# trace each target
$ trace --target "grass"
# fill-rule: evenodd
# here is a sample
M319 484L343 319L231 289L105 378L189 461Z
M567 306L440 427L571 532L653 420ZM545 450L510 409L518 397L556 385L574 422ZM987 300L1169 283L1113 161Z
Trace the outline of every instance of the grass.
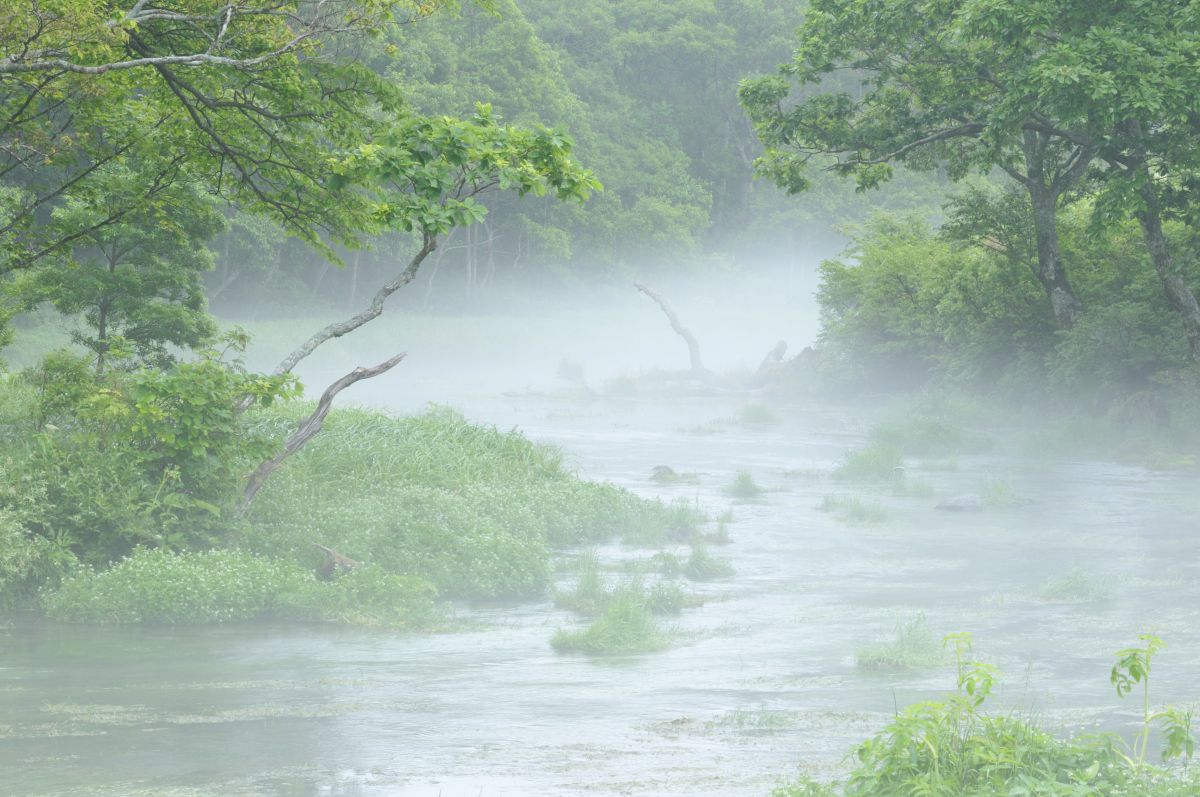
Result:
M841 464L834 472L835 478L855 483L888 483L900 481L904 476L904 461L902 453L899 449L891 445L875 443L863 448L852 451L846 454Z
M651 652L663 649L668 645L670 636L659 627L648 607L642 602L630 596L620 596L609 603L598 618L582 630L559 629L552 638L551 644L556 651L583 653L589 655L615 655Z
M818 510L831 513L840 521L853 525L865 525L884 523L890 518L888 511L875 501L866 501L858 497L841 494L831 494L824 496Z
M742 470L737 472L734 478L726 487L726 493L735 498L743 500L751 500L760 497L764 491L754 480L749 471Z
M943 661L942 649L938 640L928 626L924 614L918 613L908 619L897 624L894 637L891 641L860 646L856 651L856 663L860 668L876 670L906 670L932 668L940 665Z
M731 577L735 574L735 570L728 560L713 556L708 552L707 547L701 544L694 544L691 554L683 564L682 572L685 577L694 581L708 581Z
M1024 500L1017 491L1008 477L994 477L986 480L980 490L980 497L985 506L993 508L1007 508L1023 504Z
M741 424L747 426L775 426L781 423L780 417L764 404L754 403L743 407L739 414L738 419Z
M1043 601L1063 603L1085 603L1106 600L1112 597L1112 590L1104 581L1079 567L1075 567L1062 576L1047 579L1037 590L1038 597Z
M574 589L569 592L559 592L555 598L555 606L587 616L601 615L614 601L631 600L638 603L654 615L678 615L683 609L702 605L703 601L687 592L679 582L672 580L661 580L647 587L640 572L635 573L629 580L610 589L601 574L597 558L593 552L588 552L579 558L579 575Z
M317 581L313 573L292 562L256 557L225 550L178 554L162 550L141 549L103 572L82 571L45 596L46 615L55 620L101 624L185 624L235 622L268 618L339 622L400 628L427 628L439 622L443 615L434 602L435 589L420 579L390 574L374 566L362 567L329 582Z
M869 435L872 444L892 447L912 456L931 457L941 457L964 453L983 451L991 447L990 440L981 435L968 432L959 425L945 419L922 413L916 413L874 426Z
M106 571L84 572L58 590L44 589L41 600L55 618L89 622L223 622L264 617L333 620L372 625L415 626L434 598L480 601L533 599L545 595L553 582L552 561L558 549L618 539L634 544L656 546L697 536L706 517L687 501L669 505L642 499L616 486L583 481L568 470L558 449L533 443L518 433L470 423L454 410L438 407L404 419L361 409L340 409L330 413L324 430L271 477L225 549L176 557L164 552L143 551ZM312 544L321 543L367 566L330 583L316 582L311 573L323 557ZM255 412L253 423L263 433L287 429L308 409L302 404ZM0 572L0 597L17 581Z

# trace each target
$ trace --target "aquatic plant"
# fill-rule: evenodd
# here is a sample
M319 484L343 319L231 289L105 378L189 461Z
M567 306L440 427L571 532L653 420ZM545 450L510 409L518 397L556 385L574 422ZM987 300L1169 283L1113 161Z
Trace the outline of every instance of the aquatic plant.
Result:
M841 464L834 472L835 477L846 481L867 483L900 481L904 476L904 461L901 451L893 446L881 444L874 444L849 452L845 455Z
M939 666L943 660L942 651L937 639L929 628L923 613L917 613L896 625L895 636L891 641L860 646L856 651L856 664L861 668L879 670L900 670L929 668Z
M726 493L735 498L746 500L757 498L763 493L763 489L755 482L750 472L745 470L741 470L736 473L734 478L726 488Z
M773 426L781 423L780 417L764 404L754 403L743 407L738 416L738 420L742 425L751 426Z
M688 578L695 581L705 581L731 577L736 572L732 565L725 559L712 556L704 544L693 544L691 554L682 566L682 573Z
M1022 504L1024 500L1017 491L1008 477L993 477L985 481L980 490L980 495L984 505L994 508L1002 508L1016 506Z
M1074 567L1064 575L1047 579L1037 590L1038 597L1045 601L1069 603L1082 603L1105 600L1111 597L1112 591L1108 584L1079 567Z
M585 629L573 630L559 629L550 640L552 645L558 652L577 652L592 655L607 655L652 652L667 647L669 636L659 628L648 608L640 601L628 596L622 596L609 603L602 614Z
M848 524L859 525L876 524L886 522L890 516L887 510L882 507L877 501L867 501L855 496L840 494L829 494L824 496L818 510L831 513L840 520Z

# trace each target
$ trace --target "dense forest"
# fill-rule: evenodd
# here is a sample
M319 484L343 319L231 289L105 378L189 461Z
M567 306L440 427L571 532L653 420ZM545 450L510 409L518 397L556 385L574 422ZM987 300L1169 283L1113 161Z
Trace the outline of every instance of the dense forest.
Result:
M1194 477L1200 440L1200 5L1189 0L573 0L57 0L0 2L0 624L197 625L268 620L414 632L461 630L454 612L522 604L572 612L590 625L553 632L554 651L595 656L662 651L680 640L657 619L702 607L705 584L735 577L732 564L709 548L729 544L733 510L708 512L698 497L708 473L645 467L659 493L583 478L569 454L438 405L410 417L348 405L338 394L402 364L398 346L382 361L344 363L331 383L301 385L300 365L376 320L390 303L467 327L486 314L556 319L619 295L640 301L689 345L690 370L618 374L602 385L564 359L557 374L571 392L519 401L570 401L597 413L637 403L740 402L734 415L674 430L680 435L761 434L820 406L867 415L909 401L908 416L877 425L837 465L778 465L779 478L835 484L818 511L867 526L886 521L879 495L910 504L936 494L909 471L957 471L959 455L989 469L1050 440L1059 454ZM949 634L928 661L954 669L951 694L895 713L836 775L781 784L776 797L1011 794L1182 797L1196 792L1191 772L1148 762L1153 737L1167 761L1193 757L1191 710L1149 703L1150 662L1164 646L1152 633L1120 652L1110 680L1118 695L1143 694L1136 739L1046 732L1035 719L984 711L1000 673L974 656L970 634ZM792 299L774 280L796 268L816 273L820 334L789 353L783 340L754 371L710 372L676 298L731 302L740 282ZM942 499L938 510L1022 510L1014 487L988 472L986 490ZM772 494L740 468L713 494L767 513ZM288 331L276 365L253 355L254 336L236 323ZM896 631L938 648L919 613ZM650 552L604 565L598 552Z

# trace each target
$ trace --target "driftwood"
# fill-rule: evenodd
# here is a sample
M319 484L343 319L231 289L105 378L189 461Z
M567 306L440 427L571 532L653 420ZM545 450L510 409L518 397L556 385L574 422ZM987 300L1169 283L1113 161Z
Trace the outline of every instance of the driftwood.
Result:
M324 580L330 579L337 574L351 571L361 566L361 562L352 559L328 547L318 543L312 545L324 552L325 556L322 562L317 568L317 575Z
M634 287L655 302L666 316L674 332L684 339L688 347L690 360L691 370L694 375L704 375L708 373L702 363L699 344L692 332L682 325L674 312L659 295L647 287L639 283L634 283Z
M389 370L406 357L406 353L401 353L371 368L358 367L329 386L322 395L315 410L298 428L286 442L282 451L271 459L259 465L247 484L238 509L239 513L246 510L265 481L286 459L299 450L320 430L336 396L341 391L359 381L377 376Z

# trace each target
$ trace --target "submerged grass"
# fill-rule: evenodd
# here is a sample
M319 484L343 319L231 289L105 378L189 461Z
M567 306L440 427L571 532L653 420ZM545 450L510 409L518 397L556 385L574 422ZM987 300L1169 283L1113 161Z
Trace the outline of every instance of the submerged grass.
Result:
M835 478L851 482L864 483L887 483L901 481L904 476L904 462L901 450L891 445L875 443L864 448L849 452L845 456L842 463L834 472Z
M891 641L861 646L856 651L856 663L860 668L876 670L905 670L938 667L943 661L942 650L938 640L928 626L924 614L918 613L908 619L897 624L894 637Z
M1047 579L1037 590L1038 597L1043 601L1063 603L1085 603L1106 600L1112 597L1112 590L1103 580L1076 566L1064 575Z
M884 523L890 518L889 512L876 501L867 501L854 496L841 494L831 494L824 496L818 510L833 514L840 521L853 525L865 525Z

